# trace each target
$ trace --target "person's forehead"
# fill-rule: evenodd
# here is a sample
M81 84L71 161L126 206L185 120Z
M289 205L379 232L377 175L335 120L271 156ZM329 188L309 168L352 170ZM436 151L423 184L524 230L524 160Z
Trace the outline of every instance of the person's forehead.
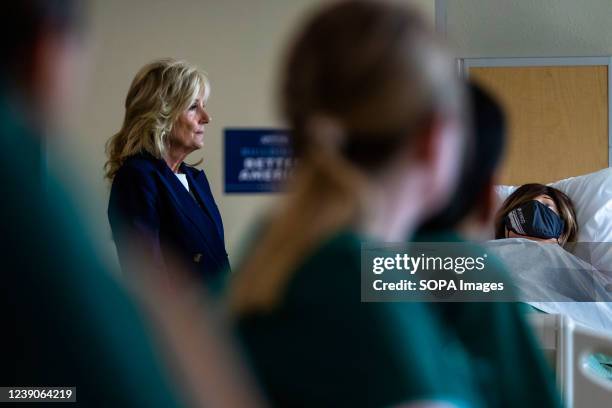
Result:
M200 90L200 92L195 96L195 100L194 101L202 102L206 102L208 98L208 92L205 90Z
M543 194L538 196L534 199L541 201L545 201L555 205L555 202L553 198L546 194Z

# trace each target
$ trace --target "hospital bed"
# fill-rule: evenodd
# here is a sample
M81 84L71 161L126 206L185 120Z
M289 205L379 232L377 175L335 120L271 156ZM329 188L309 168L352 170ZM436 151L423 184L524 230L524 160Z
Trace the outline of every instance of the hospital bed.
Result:
M459 61L460 72L488 89L502 104L507 114L509 134L505 160L501 170L501 181L509 186L498 186L498 193L502 201L518 185L533 182L548 183L566 193L575 204L580 232L578 241L582 243L571 252L598 271L599 295L593 300L600 300L612 292L606 278L612 279L612 57L581 57L577 58L500 58L464 59ZM607 382L596 375L590 356L596 351L612 356L612 303L574 304L559 298L559 292L547 300L537 289L553 278L548 274L532 288L528 288L528 274L523 274L523 287L527 287L532 300L539 297L537 308L546 313L534 313L531 319L543 347L555 368L560 388L568 407L582 408L597 407L612 407L612 379ZM520 250L529 249L533 255L539 250L526 243L516 242L500 249L508 258L521 256L514 266L518 269L520 262L526 262ZM571 268L579 261L552 251L539 251L550 261L557 261L557 268ZM583 293L594 288L586 279L581 286ZM571 280L560 292L565 293L579 280ZM565 177L586 174L578 177Z
M562 180L551 184L568 195L575 205L580 232L578 239L589 252L587 258L575 252L566 256L559 254L567 252L559 248L540 248L540 255L545 256L548 252L549 258L542 261L550 265L558 261L557 268L585 260L599 272L600 282L599 288L601 296L592 300L606 299L609 303L596 302L582 303L563 301L555 293L557 302L546 302L543 294L536 291L536 285L526 285L533 291L528 295L540 298L541 302L528 302L533 306L546 313L531 313L529 318L544 351L555 371L559 388L566 406L572 408L612 407L612 365L601 365L593 356L600 355L608 356L608 363L612 363L612 304L609 300L612 295L611 286L605 282L612 277L612 167L594 173ZM516 187L511 186L497 186L497 192L501 203ZM493 245L506 250L506 258L517 258L512 248L498 241ZM510 269L519 269L520 261L513 265L511 259L506 262ZM531 244L519 240L513 245L526 247ZM581 281L568 278L570 287ZM586 280L583 287L592 291L593 287L587 287ZM526 252L520 252L524 255L522 261L526 262ZM518 279L527 276L518 272ZM532 258L530 268L537 262ZM574 255L581 260L572 259Z
M592 358L593 353L600 353L612 355L612 333L606 333L595 331L574 322L568 316L538 313L531 313L530 321L545 353L555 370L558 387L561 391L565 405L569 408L584 408L607 407L612 406L612 381L603 378L597 373L598 368Z

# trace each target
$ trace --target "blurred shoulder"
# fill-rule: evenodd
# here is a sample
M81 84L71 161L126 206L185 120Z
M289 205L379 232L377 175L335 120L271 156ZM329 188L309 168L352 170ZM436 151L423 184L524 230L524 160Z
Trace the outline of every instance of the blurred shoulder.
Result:
M297 267L294 273L287 292L287 301L291 303L295 302L307 304L316 303L350 303L359 302L360 296L361 244L364 238L350 230L343 230L335 233L323 241L307 255ZM313 293L317 294L316 298L311 297Z
M159 160L150 155L144 154L137 154L126 159L115 175L113 182L114 185L118 182L135 179L138 180L144 180L152 178L155 174L160 173L160 167Z
M359 268L360 264L361 250L361 245L365 238L350 230L343 230L333 234L325 240L307 257L301 267L307 269L323 270L331 268L343 271L354 268Z
M198 168L194 166L183 163L182 167L181 165L181 170L185 173L189 174L193 177L200 177L207 181L208 181L204 170Z
M141 171L143 172L155 170L159 167L159 160L150 155L146 154L138 154L128 157L119 170L119 172L124 171L134 172Z

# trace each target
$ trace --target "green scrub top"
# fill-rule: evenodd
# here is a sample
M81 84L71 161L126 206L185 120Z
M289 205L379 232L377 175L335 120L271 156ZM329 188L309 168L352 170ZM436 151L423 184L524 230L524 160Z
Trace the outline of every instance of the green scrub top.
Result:
M6 386L76 386L76 398L80 406L129 407L177 407L183 405L171 383L144 318L133 301L106 268L98 256L71 201L54 179L44 175L42 143L40 136L21 115L16 103L0 91L0 173L3 244L0 250L2 266L2 284L0 288L0 317L3 324L3 343L1 385Z
M470 363L478 380L479 393L490 407L557 407L561 405L554 379L554 375L544 356L525 319L523 304L518 302L479 302L431 303L432 307L444 323L446 329L454 332L459 338L469 357ZM433 233L421 233L413 240L423 242L466 242L455 232L448 231ZM499 276L498 280L511 280L510 274L501 261L492 254L488 254L487 269L488 274ZM480 245L470 244L476 253L486 252Z
M385 407L417 400L440 400L453 403L460 407L479 407L487 405L478 394L478 380L471 366L473 360L465 353L460 340L452 330L447 330L443 322L428 303L362 303L360 289L360 256L362 237L350 231L344 231L335 235L317 249L294 273L281 301L273 312L241 315L237 322L237 331L261 385L274 406L311 407Z

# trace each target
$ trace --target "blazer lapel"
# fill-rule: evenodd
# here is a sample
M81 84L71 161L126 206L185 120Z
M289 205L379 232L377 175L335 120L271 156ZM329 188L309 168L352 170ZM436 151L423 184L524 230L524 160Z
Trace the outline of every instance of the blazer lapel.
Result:
M163 160L157 160L158 164L158 170L168 186L169 193L183 214L193 222L196 226L205 240L213 245L210 234L212 233L209 229L204 227L204 222L203 217L207 216L204 214L202 209L166 164ZM184 172L186 173L189 181L189 172ZM218 227L215 219L215 224L217 227L217 234L218 232ZM190 186L194 184L190 182Z
M194 193L205 207L205 211L207 211L213 221L214 221L218 234L222 241L224 241L223 227L221 217L212 196L208 182L202 170L191 169L187 168L185 172L192 188ZM204 186L206 187L206 191L204 190Z

